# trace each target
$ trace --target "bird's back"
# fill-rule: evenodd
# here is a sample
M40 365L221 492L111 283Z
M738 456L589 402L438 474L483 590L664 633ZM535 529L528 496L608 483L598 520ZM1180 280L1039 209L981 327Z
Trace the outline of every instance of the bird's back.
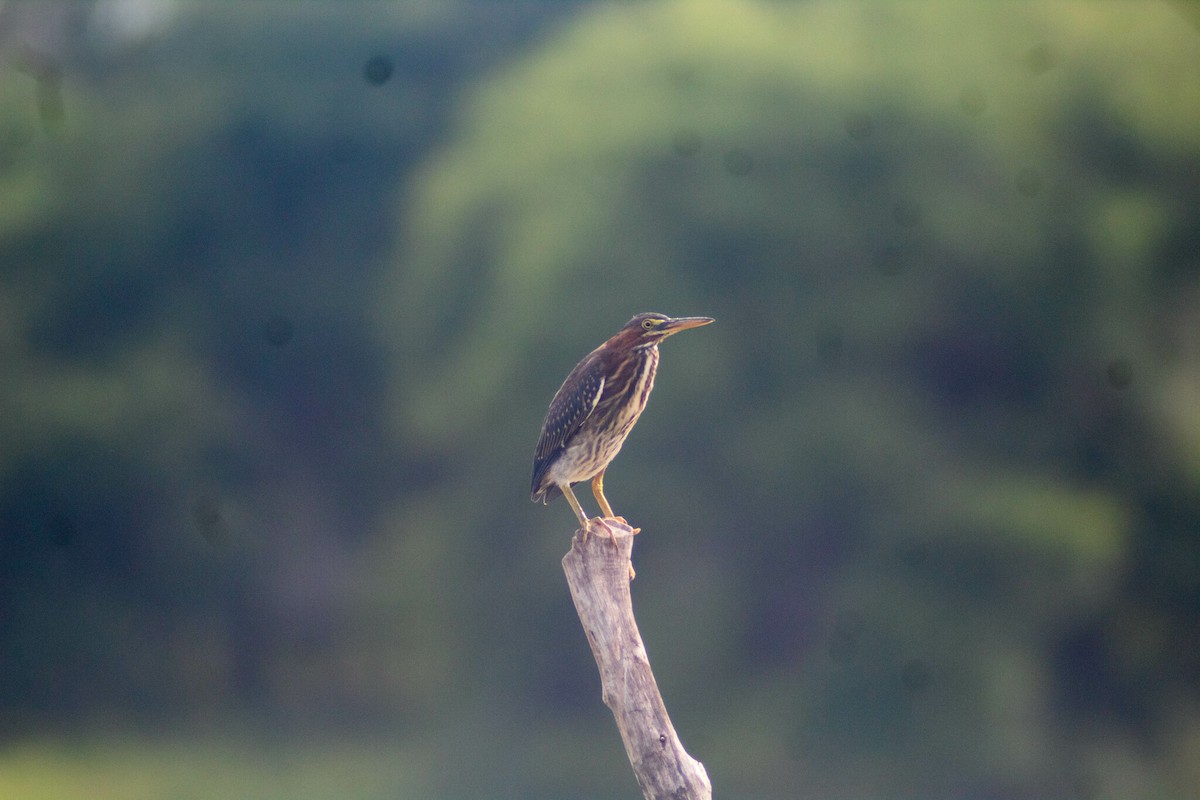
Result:
M547 502L555 496L557 488L552 481L546 481L546 473L563 451L571 442L585 420L592 412L603 390L602 366L599 359L603 348L597 348L580 362L569 374L554 396L548 409L537 445L535 449L531 493L531 500Z

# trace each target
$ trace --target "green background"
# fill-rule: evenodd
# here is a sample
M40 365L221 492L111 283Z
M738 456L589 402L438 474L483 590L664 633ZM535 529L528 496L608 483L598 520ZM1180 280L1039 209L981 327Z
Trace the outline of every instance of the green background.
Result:
M653 401L605 481L614 508L636 525L634 604L660 686L685 746L707 766L718 798L1192 798L1200 777L1200 15L1186 2L415 2L207 3L104 0L94 3L0 2L0 796L18 798L597 798L638 796L558 566L575 524L567 504L528 503L531 455L548 401L571 366L639 310L716 317L717 323L666 343Z

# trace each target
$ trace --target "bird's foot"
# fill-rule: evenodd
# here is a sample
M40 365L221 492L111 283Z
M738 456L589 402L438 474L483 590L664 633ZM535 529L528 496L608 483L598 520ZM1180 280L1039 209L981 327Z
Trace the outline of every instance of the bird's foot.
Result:
M611 542L616 546L616 532L607 522L605 518L597 517L589 522L595 522L606 531L608 532Z
M608 518L623 524L631 529L631 534L635 535L641 532L641 527L632 527L625 517L621 516L615 516L615 515Z
M604 519L600 517L588 518L580 528L581 536L581 544L586 544L588 537L592 530L593 526L598 526L608 533L611 538L615 541L615 534L611 527L605 523Z

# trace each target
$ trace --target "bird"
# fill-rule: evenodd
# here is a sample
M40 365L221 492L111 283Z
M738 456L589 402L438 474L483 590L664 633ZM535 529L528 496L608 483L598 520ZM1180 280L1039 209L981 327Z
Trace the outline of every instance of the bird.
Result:
M671 317L657 312L635 314L618 332L582 359L570 372L550 403L534 454L531 491L531 501L546 504L562 493L579 520L584 537L591 524L571 486L590 479L593 494L604 516L595 520L615 537L605 518L626 522L625 518L615 516L602 488L605 471L620 450L643 410L654 384L662 341L678 332L714 323L711 317Z

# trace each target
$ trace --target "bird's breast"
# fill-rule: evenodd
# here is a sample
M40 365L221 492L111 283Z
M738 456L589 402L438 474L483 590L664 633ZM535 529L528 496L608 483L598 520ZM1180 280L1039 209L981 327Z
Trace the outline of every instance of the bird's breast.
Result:
M637 350L608 377L605 384L605 392L588 422L608 438L615 438L617 450L644 409L653 386L659 356L657 346Z
M647 348L634 354L606 377L600 401L550 469L551 481L572 483L591 478L605 468L619 452L627 436L643 410L653 386L658 359L657 348Z

